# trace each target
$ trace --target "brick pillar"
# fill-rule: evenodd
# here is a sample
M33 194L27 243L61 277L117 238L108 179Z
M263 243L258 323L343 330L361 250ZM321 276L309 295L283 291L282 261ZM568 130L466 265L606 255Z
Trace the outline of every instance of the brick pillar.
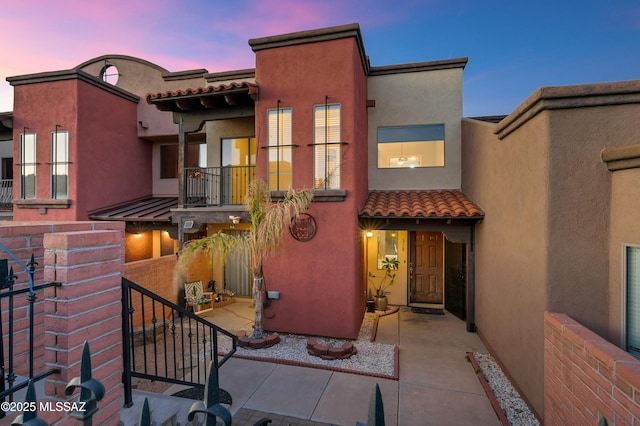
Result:
M49 376L45 384L45 393L49 399L68 400L63 391L70 379L80 374L80 364L83 342L89 341L93 376L105 386L106 394L98 404L99 409L93 420L93 424L106 425L119 425L122 389L121 281L124 259L124 240L122 231L99 230L44 234L45 265L44 280L61 283L61 287L49 289L45 298L45 362L47 368L61 368L61 374ZM73 424L77 421L66 417L58 424ZM41 413L45 419L54 413Z

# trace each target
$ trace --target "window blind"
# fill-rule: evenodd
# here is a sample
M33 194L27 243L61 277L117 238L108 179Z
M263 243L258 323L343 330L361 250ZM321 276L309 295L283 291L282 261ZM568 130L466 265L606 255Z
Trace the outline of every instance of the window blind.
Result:
M336 104L334 105L323 105L314 107L314 188L323 189L340 189L340 154L341 128L340 105Z
M270 190L286 190L292 185L292 108L280 108L268 111L268 175L268 186Z

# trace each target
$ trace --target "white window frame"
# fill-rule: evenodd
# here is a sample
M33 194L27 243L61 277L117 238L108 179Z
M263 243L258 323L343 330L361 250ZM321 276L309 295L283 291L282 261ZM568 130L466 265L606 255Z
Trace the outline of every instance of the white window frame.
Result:
M20 199L33 199L37 198L37 135L35 132L31 133L24 132L20 134L20 161L19 166L20 176L19 174L20 182ZM27 171L30 171L33 170L33 194L26 194L25 187L25 179ZM32 157L26 158L25 149L25 144L32 139L33 146L32 151Z
M341 140L341 115L342 109L339 103L315 105L313 109L314 137L314 172L313 185L314 189L321 190L340 189L341 185Z
M289 107L280 107L267 110L267 179L268 189L273 190L280 191L289 189L293 182L293 135L292 128L293 108ZM288 159L288 170L279 166L286 164ZM272 172L271 167L272 162L275 166L276 170ZM287 183L281 182L281 177Z
M629 267L627 260L629 249L636 249L640 250L640 245L636 244L623 244L622 253L622 298L621 313L622 311L621 343L622 349L629 353L637 358L640 358L640 351L633 353L629 351L628 344L628 333L629 317L628 319L629 312L627 308L629 289L628 271ZM637 291L640 291L640 278L636 284L637 288ZM640 328L640 314L636 320Z
M51 171L50 175L51 197L53 199L68 199L69 189L69 131L57 131L51 132ZM59 176L65 176L66 178L64 194L59 194L57 182Z

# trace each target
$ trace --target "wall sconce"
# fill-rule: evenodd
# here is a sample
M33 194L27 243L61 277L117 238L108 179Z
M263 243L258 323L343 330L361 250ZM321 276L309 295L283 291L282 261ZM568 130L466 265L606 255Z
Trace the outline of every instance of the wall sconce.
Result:
M367 231L366 233L366 237L369 238L373 237L373 232L371 231Z

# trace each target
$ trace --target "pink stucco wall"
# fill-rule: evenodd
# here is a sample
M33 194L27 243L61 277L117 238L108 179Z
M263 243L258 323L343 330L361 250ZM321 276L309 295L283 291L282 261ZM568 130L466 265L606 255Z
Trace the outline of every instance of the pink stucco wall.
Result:
M277 100L281 100L281 107L291 107L293 111L293 143L299 146L293 150L293 186L297 188L313 188L313 148L307 145L313 143L313 106L324 104L326 95L329 103L339 103L341 107L341 139L348 144L342 146L342 161L341 188L347 192L344 201L320 202L318 196L308 212L317 220L317 235L309 242L299 242L288 236L280 253L290 253L286 256L274 256L268 259L264 269L267 289L281 291L281 298L270 302L265 312L265 328L271 330L355 338L359 329L365 305L362 277L362 261L357 212L366 195L367 182L366 167L366 137L367 121L366 98L366 79L355 38L350 37L335 40L267 49L256 52L256 80L260 86L260 94L256 104L256 132L259 147L266 144L266 110L277 107ZM258 149L257 174L264 177L266 173L266 151Z
M37 132L37 200L50 200L50 136L58 123L60 130L69 131L69 198L71 202L69 208L49 208L45 209L19 207L14 210L14 220L87 220L87 212L151 194L151 144L137 138L137 103L79 79L71 79L16 85L14 107L14 139L18 142L24 126L29 127L28 132ZM14 159L20 159L20 144L14 144ZM14 185L14 197L19 198L20 185ZM19 177L19 169L16 165L14 176Z

